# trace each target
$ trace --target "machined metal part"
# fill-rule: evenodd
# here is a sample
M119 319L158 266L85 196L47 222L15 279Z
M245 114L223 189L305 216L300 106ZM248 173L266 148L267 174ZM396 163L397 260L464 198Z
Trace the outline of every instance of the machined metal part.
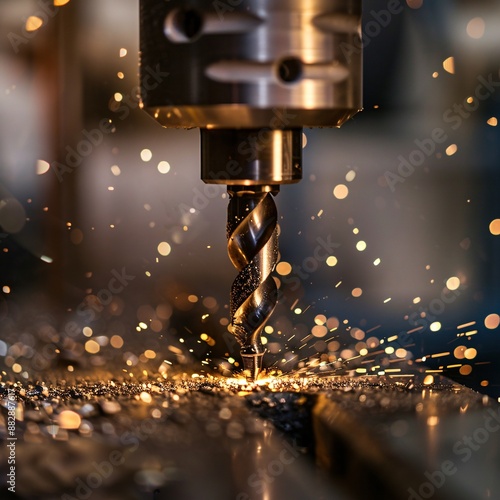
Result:
M268 185L287 184L299 182L302 178L302 129L273 130L268 128L259 130L251 129L219 129L211 130L201 129L201 177L204 182L231 185Z
M229 3L200 0L160 2L156 0L141 0L141 60L142 100L146 111L166 127L235 128L292 128L326 126L339 126L362 108L362 52L360 48L361 0L243 0ZM273 127L277 109L287 109L286 122ZM150 84L152 70L163 76L154 86Z

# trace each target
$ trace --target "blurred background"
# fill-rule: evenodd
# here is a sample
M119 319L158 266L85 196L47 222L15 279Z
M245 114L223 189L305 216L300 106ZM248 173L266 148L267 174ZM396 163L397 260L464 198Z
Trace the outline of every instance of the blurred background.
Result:
M1 0L0 13L0 363L4 377L43 379L56 368L78 375L105 368L114 376L167 371L176 366L227 374L238 370L238 346L227 332L229 290L236 273L227 257L225 228L227 197L223 187L205 186L199 179L199 131L165 130L139 108L138 0ZM277 269L281 300L263 335L268 348L265 365L284 372L405 375L419 366L430 374L440 373L484 393L500 397L500 169L500 73L500 4L494 0L471 2L464 0L372 0L364 2L364 110L340 129L305 130L304 179L299 185L283 186L278 197L281 261Z

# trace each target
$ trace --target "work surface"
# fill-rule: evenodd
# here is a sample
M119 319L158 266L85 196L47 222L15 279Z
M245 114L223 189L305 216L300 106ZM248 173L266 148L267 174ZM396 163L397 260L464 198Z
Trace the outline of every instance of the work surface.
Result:
M235 499L380 498L389 499L450 498L459 499L500 498L500 432L500 409L492 400L446 380L415 375L411 377L354 379L345 377L279 378L262 380L250 385L245 380L196 375L179 374L134 380L100 381L95 377L78 380L29 383L4 382L0 387L1 404L0 433L3 443L0 452L2 490L12 489L3 497L34 499ZM15 494L9 481L10 460L15 468Z

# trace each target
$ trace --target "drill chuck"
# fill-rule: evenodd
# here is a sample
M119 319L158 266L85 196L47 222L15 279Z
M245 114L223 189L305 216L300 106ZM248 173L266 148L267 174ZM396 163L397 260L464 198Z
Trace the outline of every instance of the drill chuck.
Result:
M286 129L323 126L328 127L339 126L361 109L362 81L361 0L239 0L235 2L209 2L205 0L140 0L141 29L141 75L143 92L142 99L145 110L166 127L218 129ZM154 86L147 84L151 68L169 74Z

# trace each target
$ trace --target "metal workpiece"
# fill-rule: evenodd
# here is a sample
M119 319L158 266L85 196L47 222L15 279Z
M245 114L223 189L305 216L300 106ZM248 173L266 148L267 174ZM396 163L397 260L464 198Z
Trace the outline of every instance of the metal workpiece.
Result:
M240 344L245 375L251 379L256 379L261 369L263 355L265 351L260 339L263 328L274 310L277 300L277 287L272 274L278 260L278 243L277 210L273 197L278 191L278 186L234 186L229 189L230 200L228 208L228 222L227 226L228 252L231 262L239 272L231 287L230 304L231 323L229 328Z
M415 375L409 382L401 379L365 381L359 385L354 381L342 390L319 394L312 411L316 461L320 467L349 488L354 499L419 500L430 498L438 500L460 500L500 498L500 483L497 472L500 466L500 405L493 400L442 377L434 376L433 383L428 383L424 375Z
M338 500L347 499L336 486L320 476L303 452L303 444L287 436L251 411L245 398L237 395L242 386L221 378L193 380L190 376L168 381L153 378L134 383L129 380L103 383L95 373L83 382L70 384L63 373L55 385L49 383L41 392L28 383L8 386L16 395L16 413L24 416L17 424L17 479L16 492L11 498L44 500L86 498L101 500L251 500L320 498ZM0 432L6 433L5 417L7 410L1 405ZM6 489L7 474L2 474L0 485L5 499L10 497ZM6 465L9 448L3 445L0 450L0 460ZM5 386L2 382L0 386L0 403L4 403ZM148 397L144 397L144 383L148 388ZM75 419L81 422L80 430L74 425Z
M243 0L229 4L200 0L159 2L155 0L141 0L141 63L142 99L145 110L166 127L236 128L292 128L326 126L339 126L362 108L362 52L360 48L361 0ZM151 68L166 76L155 85L148 85ZM286 122L276 126L276 109L287 109Z
M285 377L260 380L258 385L241 380L181 372L135 380L116 378L106 384L96 372L82 381L68 381L68 373L61 374L56 383L0 383L0 431L6 436L6 393L15 395L18 439L16 449L18 460L16 498L43 500L81 498L113 500L210 500L339 499L362 500L468 500L500 498L500 405L488 398L438 376L432 383L422 374L388 377ZM0 461L7 463L8 446L0 448ZM0 484L5 490L6 475L2 476Z

